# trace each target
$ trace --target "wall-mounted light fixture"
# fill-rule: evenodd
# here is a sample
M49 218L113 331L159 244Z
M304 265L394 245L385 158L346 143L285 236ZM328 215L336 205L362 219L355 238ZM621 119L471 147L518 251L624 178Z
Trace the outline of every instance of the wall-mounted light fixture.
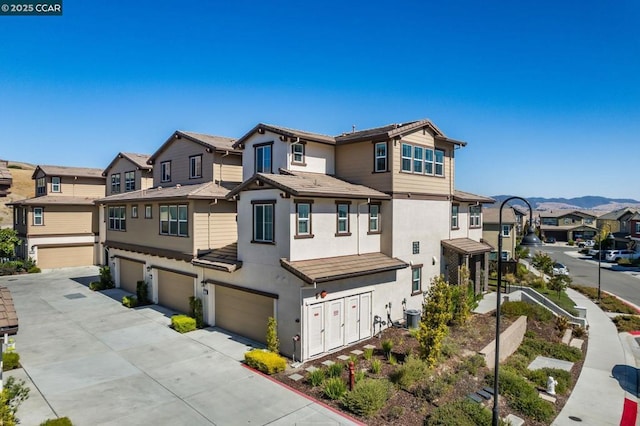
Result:
M328 292L325 290L323 290L318 293L315 294L316 299L321 298L325 299L324 298L328 295Z
M151 266L147 266L146 269L147 272L151 271L152 267Z

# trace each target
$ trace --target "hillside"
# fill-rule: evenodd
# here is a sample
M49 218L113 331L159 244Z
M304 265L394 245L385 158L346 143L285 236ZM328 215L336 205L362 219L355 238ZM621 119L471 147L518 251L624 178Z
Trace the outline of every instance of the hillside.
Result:
M12 176L12 182L11 193L5 198L0 199L0 227L12 227L12 208L6 206L6 203L33 197L34 195L34 181L31 179L35 166L30 164L14 162L9 161L8 166Z
M527 198L534 209L541 210L566 209L588 210L611 211L627 207L640 208L640 201L632 199L615 199L598 196L582 196L584 197L564 198L553 198L533 197ZM491 197L496 200L496 205L498 205L504 200L511 196L509 195L497 195ZM524 205L517 200L513 200L513 204Z

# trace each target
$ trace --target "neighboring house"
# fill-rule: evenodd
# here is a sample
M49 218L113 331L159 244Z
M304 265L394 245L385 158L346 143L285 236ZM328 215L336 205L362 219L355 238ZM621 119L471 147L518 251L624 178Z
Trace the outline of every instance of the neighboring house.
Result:
M294 341L293 345L281 345L281 351L299 360L309 359L369 337L384 323L402 321L405 309L420 309L431 279L443 273L451 283L458 282L459 266L468 265L478 289L484 289L490 246L482 242L482 204L492 199L454 190L454 151L466 143L449 139L428 120L349 133L335 137L259 123L233 145L243 150L243 183L228 194L238 202L238 259L243 267L222 277L217 270L205 270L205 278L209 322L245 335L258 333L263 341L268 316L277 317L280 341ZM227 301L237 300L235 317L230 316Z
M631 234L633 230L631 222L632 218L639 213L638 209L626 207L621 209L610 212L600 216L597 219L597 227L601 229L608 230L618 237L624 237Z
M555 210L551 211L539 211L540 227L543 239L553 237L558 241L566 242L571 241L594 239L598 231L596 224L597 216L591 213L575 210Z
M502 251L501 256L502 260L509 260L515 258L516 241L518 234L518 220L515 207L506 206L502 210L502 226L500 226L500 208L485 208L483 212L483 240L494 248L491 253L491 260L497 260L498 252L498 240L500 234L502 237Z
M133 183L137 189L133 190L128 186L112 187L108 196L98 200L106 222L104 247L108 252L108 261L117 286L135 294L137 281L147 281L151 300L179 312L189 313L189 298L202 295L202 270L206 268L233 270L241 265L235 259L235 248L237 233L235 201L225 200L229 189L240 183L242 173L241 153L233 147L233 139L190 132L176 131L147 161L149 171L140 174L141 181ZM126 155L111 164L111 176L118 175L118 171L131 170L130 164L120 165L120 163L132 159ZM143 178L152 169L153 181L151 188Z
M93 265L99 263L99 219L98 210L93 201L105 195L105 180L100 169L40 165L36 167L32 176L35 184L35 197L11 203L14 215L14 227L21 241L16 250L16 255L22 259L32 258L42 269L64 267Z
M12 180L12 176L8 167L8 162L4 160L0 160L0 197L5 197L11 193Z
M630 234L628 238L631 240L629 244L629 248L636 251L640 251L640 213L637 213L629 219L630 225Z

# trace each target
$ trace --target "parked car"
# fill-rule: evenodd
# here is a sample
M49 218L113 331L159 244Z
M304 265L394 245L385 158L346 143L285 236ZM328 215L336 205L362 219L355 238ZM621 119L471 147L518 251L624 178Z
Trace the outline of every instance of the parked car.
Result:
M627 250L623 249L624 250L609 250L606 255L606 260L609 262L616 262L620 259L633 259L638 258L639 254L631 250Z
M603 250L602 252L602 256L601 260L606 262L606 258L607 254L611 252L613 250ZM589 253L594 252L593 257L593 259L598 260L599 258L599 250L590 250Z
M569 269L564 265L560 263L554 263L552 271L553 276L554 275L569 275Z
M579 248L590 247L594 247L595 243L595 241L593 240L586 240L578 242L578 246Z
M552 244L556 243L556 239L557 238L549 236L551 237L546 237L545 239L545 243Z

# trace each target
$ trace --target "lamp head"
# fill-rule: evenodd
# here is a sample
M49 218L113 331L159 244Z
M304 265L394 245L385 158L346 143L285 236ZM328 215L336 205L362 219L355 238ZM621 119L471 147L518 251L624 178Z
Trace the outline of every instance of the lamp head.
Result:
M543 244L536 234L534 229L533 227L529 227L527 234L525 235L520 243L520 246L527 247L539 247L543 245Z

